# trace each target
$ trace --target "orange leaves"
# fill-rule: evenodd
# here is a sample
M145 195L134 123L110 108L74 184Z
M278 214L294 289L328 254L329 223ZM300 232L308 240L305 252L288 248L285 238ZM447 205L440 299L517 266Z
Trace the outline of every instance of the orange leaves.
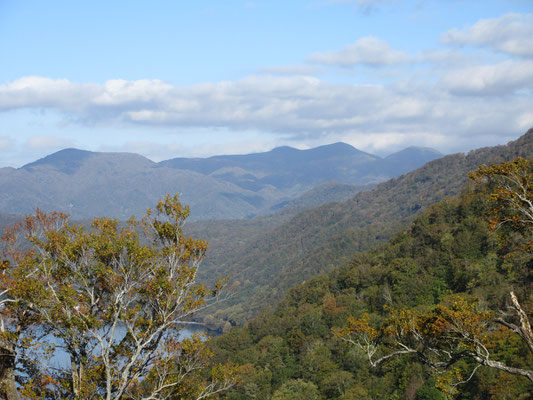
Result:
M343 307L338 307L337 304L337 300L334 295L330 293L326 293L326 294L323 299L322 308L325 313L329 315L332 315L336 313L345 311L346 309Z
M63 378L47 385L56 387L55 397L78 397L82 391L100 398L113 395L116 400L127 395L132 389L153 390L145 387L150 371L162 371L168 378L153 381L156 386L163 383L171 389L180 384L175 365L177 356L183 355L196 369L203 368L211 355L205 349L205 343L200 339L194 338L183 343L171 344L178 338L179 324L194 312L216 298L226 282L221 279L211 291L195 282L198 268L207 248L207 242L184 236L181 227L189 213L188 207L181 205L177 196L167 196L156 205L156 212L150 212L139 222L132 217L124 227L117 220L104 217L93 219L90 229L68 223L66 215L58 213L47 214L38 210L35 216L27 217L24 223L5 233L0 243L0 293L7 290L12 301L2 312L22 317L56 339L72 359L72 366L57 374ZM16 247L24 233L32 246L30 250L17 251ZM211 380L221 379L229 382L232 378L224 375L224 370L214 370ZM33 384L28 388L27 397L38 396L48 389L36 390ZM31 378L35 370L27 370L26 375ZM140 238L141 230L149 237ZM64 376L71 378L72 382L65 381Z
M369 339L372 340L376 338L378 334L378 331L369 325L369 315L365 313L361 318L357 320L354 318L349 318L348 323L351 331L355 333L362 333L368 336Z
M394 309L386 305L385 308L389 312L389 316L382 325L380 329L384 336L401 337L409 333L413 329L415 328L415 317L411 311L406 308Z
M364 336L364 342L370 342L374 340L378 337L379 331L369 325L370 317L366 312L361 318L357 319L352 316L348 317L348 324L346 327L338 329L334 329L333 332L337 337L344 339L351 339L357 341L359 341L360 336Z
M487 327L492 318L492 313L479 309L477 302L468 301L461 297L452 297L446 304L440 304L427 310L415 311L405 308L396 309L386 306L389 316L380 324L374 327L370 323L370 317L367 313L358 319L350 316L347 326L334 331L335 335L359 347L366 352L372 366L376 366L392 357L404 354L414 354L422 362L435 368L445 368L461 358L475 353L479 348L487 333ZM374 359L374 354L380 357Z
M383 326L383 332L395 336L402 337L406 337L410 335L418 335L434 340L440 340L444 338L447 340L467 341L476 338L481 338L485 333L487 323L491 320L492 316L491 312L479 310L477 302L470 302L460 296L456 296L452 301L450 305L440 304L425 312L416 313L407 309L402 309L398 310L392 309L389 310L390 314Z
M183 206L179 201L179 195L177 194L173 196L167 194L164 199L160 199L156 207L159 213L163 214L167 216L172 220L179 223L188 218L190 211L189 206Z
M532 180L531 174L527 174L531 166L529 161L521 157L518 157L512 161L499 164L491 164L490 166L482 165L475 171L468 174L469 178L473 180L484 179L492 177L515 177L522 183L526 185L530 184Z
M517 231L530 233L533 226L533 174L531 174L531 165L529 161L519 157L510 162L505 162L499 165L493 164L489 166L484 165L480 167L475 171L469 174L470 179L477 181L488 182L491 191L489 198L492 204L490 211L490 227L494 230L503 225L508 225ZM532 247L530 238L523 247L528 248Z

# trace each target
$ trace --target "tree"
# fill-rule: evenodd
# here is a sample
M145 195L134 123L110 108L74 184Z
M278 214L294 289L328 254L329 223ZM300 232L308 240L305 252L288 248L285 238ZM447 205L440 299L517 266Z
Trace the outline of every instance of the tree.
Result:
M275 391L272 397L272 400L316 400L320 398L320 396L316 385L311 382L307 382L301 379L293 379L284 383L279 389Z
M389 309L389 314L385 321L377 328L370 326L368 313L357 319L350 317L346 327L333 331L337 336L363 350L372 366L376 367L394 357L402 355L412 355L420 362L441 373L463 360L473 361L475 365L466 380L471 378L479 366L492 367L516 375L524 376L533 382L533 369L514 367L492 358L489 344L490 336L495 324L499 323L509 328L521 336L531 330L527 316L518 302L515 295L511 293L515 311L521 321L518 325L502 318L495 319L492 312L480 310L476 302L467 302L463 296L456 296L450 300L450 304L440 304L425 312L416 312L406 309ZM454 370L458 382L452 382L452 387L463 382L463 377L459 370Z
M391 358L410 354L420 362L439 372L447 371L449 375L441 375L441 387L454 387L469 380L481 365L525 377L533 383L533 369L527 367L518 367L506 362L495 359L490 346L491 338L501 326L519 337L533 357L533 333L528 315L512 290L507 312L495 313L482 308L477 301L470 300L464 295L456 295L444 302L425 311L387 308L388 316L381 324L371 324L369 315L365 314L360 318L350 317L346 327L334 331L335 335L363 350L372 366L376 367ZM483 166L469 175L471 179L486 185L490 192L488 199L490 203L490 223L492 230L498 232L504 245L511 245L522 252L532 253L533 249L533 177L530 163L523 158L497 165ZM465 368L471 369L465 375Z
M491 205L489 216L491 227L494 231L498 231L507 242L512 239L515 245L520 245L520 250L533 252L533 174L531 174L531 163L527 160L520 157L510 162L505 162L498 165L494 164L489 166L483 165L469 175L471 180L482 183L488 183L492 188L489 198ZM522 236L518 239L516 234L511 236L510 231Z
M132 217L123 227L115 219L94 218L90 229L69 223L66 215L58 213L46 214L40 211L4 236L2 292L5 321L9 321L10 342L17 351L16 367L24 369L19 376L25 397L103 399L161 399L171 397L203 399L228 388L235 382L234 368L215 366L209 375L205 370L209 363L209 355L202 340L198 337L182 340L179 334L188 317L218 300L225 282L220 279L210 291L196 282L196 276L207 247L207 242L186 237L181 229L190 209L181 205L177 196L166 196L139 221ZM70 366L52 369L50 365L43 366L45 355L60 347L70 358ZM24 232L30 248L23 251L13 249L18 243L16 232Z
M16 282L15 278L13 265L18 265L22 258L23 252L17 247L18 226L10 230L6 230L0 238L0 340L0 392L9 400L19 400L20 398L15 377L15 370L17 355L16 347L21 335L31 324L27 316L20 307L13 306L21 304L14 300L10 290Z

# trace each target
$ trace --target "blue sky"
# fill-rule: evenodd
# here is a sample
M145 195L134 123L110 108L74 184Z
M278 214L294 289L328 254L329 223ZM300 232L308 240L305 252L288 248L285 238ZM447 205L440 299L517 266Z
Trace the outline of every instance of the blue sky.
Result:
M342 140L368 152L383 155L412 145L433 147L447 154L514 140L533 125L533 2L529 0L488 1L460 0L374 0L214 1L53 1L0 0L0 166L19 166L67 146L99 151L134 151L155 160L177 157L265 151L281 144L304 148Z

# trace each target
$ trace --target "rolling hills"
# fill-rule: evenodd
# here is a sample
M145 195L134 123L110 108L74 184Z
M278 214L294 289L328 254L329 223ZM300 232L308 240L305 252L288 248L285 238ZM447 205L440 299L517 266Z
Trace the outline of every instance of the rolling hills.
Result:
M285 205L316 186L331 181L351 185L363 185L381 182L442 155L432 150L420 148L411 148L385 158L374 156L360 151L345 143L336 143L307 150L299 150L288 147L276 148L269 152L245 155L219 156L202 159L179 158L156 163L140 155L127 153L102 153L73 149L65 149L19 168L0 168L0 213L29 214L36 208L66 212L76 219L105 215L125 220L132 215L140 215L166 193L180 193L182 202L191 205L191 218L196 220L249 218L279 210ZM402 163L403 158L411 161Z

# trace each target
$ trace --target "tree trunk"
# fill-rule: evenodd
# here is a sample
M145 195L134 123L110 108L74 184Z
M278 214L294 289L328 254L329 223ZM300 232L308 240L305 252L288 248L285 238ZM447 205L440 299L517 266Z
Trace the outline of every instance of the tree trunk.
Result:
M81 377L79 373L78 367L78 363L76 363L73 356L71 354L71 369L72 387L72 391L77 399L80 395L80 389Z
M3 343L0 349L0 380L1 390L5 395L7 400L20 400L20 396L18 390L15 379L15 360L16 356L13 350L11 345Z
M519 334L528 347L533 356L533 333L530 322L526 313L522 308L518 301L518 300L514 292L510 292L511 298L516 311L520 319L520 326L517 333Z

